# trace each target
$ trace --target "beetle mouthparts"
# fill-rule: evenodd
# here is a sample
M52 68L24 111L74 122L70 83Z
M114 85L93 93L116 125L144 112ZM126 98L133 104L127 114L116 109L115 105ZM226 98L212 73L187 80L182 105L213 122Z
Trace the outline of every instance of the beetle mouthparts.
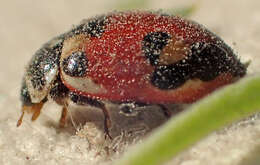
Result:
M39 102L41 103L35 103L31 105L27 106L28 105L23 105L22 108L22 113L18 121L17 122L17 127L19 127L22 123L23 117L25 112L33 113L31 120L33 121L37 119L40 114L40 112L44 104L44 102Z

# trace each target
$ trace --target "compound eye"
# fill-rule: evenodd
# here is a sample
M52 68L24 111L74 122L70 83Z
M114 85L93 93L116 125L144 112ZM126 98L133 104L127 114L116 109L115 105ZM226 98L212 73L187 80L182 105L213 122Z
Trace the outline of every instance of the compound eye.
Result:
M86 55L86 53L81 51L76 51L78 52L74 52L69 56L62 61L62 68L64 72L68 75L72 77L82 77L86 76L88 65L88 61Z

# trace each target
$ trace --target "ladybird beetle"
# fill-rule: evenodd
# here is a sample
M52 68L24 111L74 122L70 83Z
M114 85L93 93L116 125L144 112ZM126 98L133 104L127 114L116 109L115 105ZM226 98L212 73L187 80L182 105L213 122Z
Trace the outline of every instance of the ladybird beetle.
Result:
M71 30L49 41L35 53L29 63L23 78L21 92L22 114L16 126L21 124L25 111L33 112L32 120L37 119L44 104L50 98L63 107L59 126L64 126L66 119L69 100L79 105L89 105L100 108L104 114L104 128L107 135L111 123L108 111L103 101L148 105L152 104L160 106L166 113L170 114L165 105L170 104L192 103L220 87L233 82L246 74L246 66L241 63L230 47L225 44L220 38L201 25L189 20L160 13L135 11L137 12L114 12L85 20Z

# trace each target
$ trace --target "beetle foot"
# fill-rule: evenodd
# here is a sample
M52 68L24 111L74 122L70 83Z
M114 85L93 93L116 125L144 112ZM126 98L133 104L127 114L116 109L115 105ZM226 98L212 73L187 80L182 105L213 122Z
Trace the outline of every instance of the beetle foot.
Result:
M172 112L164 105L162 104L158 104L158 105L162 111L166 118L170 118L172 116Z
M68 111L67 106L64 106L62 109L61 118L60 116L59 125L60 128L64 128L66 123L66 119L68 114Z
M111 140L112 140L112 136L110 135L109 128L111 128L112 123L109 115L108 111L105 106L101 106L103 107L99 107L102 109L104 116L104 125L105 139L107 139L107 137Z
M104 127L105 139L109 138L111 141L113 139L111 135L110 136L109 128L110 126L108 125L111 125L111 121L109 120L105 120L104 123Z
M23 118L24 114L24 111L22 111L22 113L18 121L17 122L17 127L19 127L22 123Z
M42 102L35 104L31 107L31 111L33 111L33 114L31 120L34 121L39 117L41 110L44 104L45 103Z

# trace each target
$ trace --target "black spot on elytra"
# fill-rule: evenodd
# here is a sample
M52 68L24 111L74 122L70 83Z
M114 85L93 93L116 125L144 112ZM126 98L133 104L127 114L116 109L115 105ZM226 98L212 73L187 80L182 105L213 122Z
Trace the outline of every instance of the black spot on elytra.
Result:
M168 33L164 32L152 32L148 34L143 38L142 45L142 49L145 55L145 56L149 61L152 65L157 65L158 63L159 57L161 53L161 50L167 45L169 40L171 37Z
M160 66L156 67L152 75L151 76L151 83L155 86L161 89L174 89L184 84L188 77L188 67L180 65L162 65L164 66Z
M72 35L84 34L89 35L92 37L100 37L103 33L105 30L105 26L107 23L107 18L105 16L102 16L88 20L85 22L79 25L75 28L72 31Z
M191 46L191 54L187 58L182 60L177 63L169 65L156 66L154 71L151 77L151 83L160 89L174 89L184 84L189 79L197 78L203 81L209 81L214 79L222 73L228 72L235 76L243 76L246 72L246 67L237 59L236 59L235 55L229 55L224 49L219 46L214 44L201 43L197 43Z
M221 73L223 73L229 70L232 58L228 56L227 52L223 49L216 45L213 44L209 44L199 43L197 44L191 48L192 54L192 55L188 62L189 62L192 68L192 73L190 76L195 78L199 78L200 80L207 81L213 80L215 78Z
M87 72L88 62L85 52L77 51L78 52L73 52L70 56L64 59L62 63L62 68L65 73L70 76L75 77L83 77L85 76Z

